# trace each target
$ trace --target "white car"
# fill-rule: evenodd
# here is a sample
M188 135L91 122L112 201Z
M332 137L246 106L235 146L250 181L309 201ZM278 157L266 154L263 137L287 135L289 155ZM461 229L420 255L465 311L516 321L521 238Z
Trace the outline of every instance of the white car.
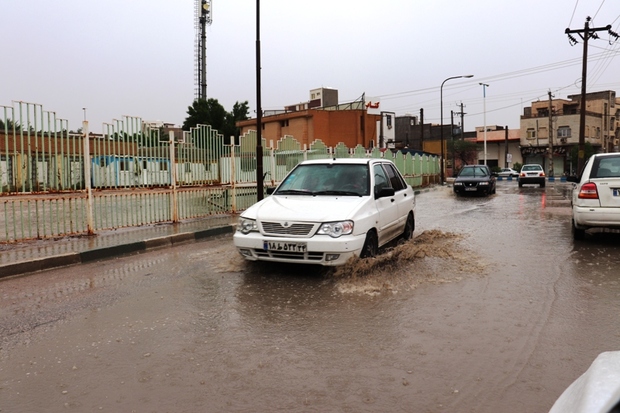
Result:
M297 165L284 179L271 195L253 205L241 214L233 239L236 247L246 260L312 264L331 266L342 265L351 257L371 257L377 254L378 248L401 236L405 239L411 238L415 227L415 194L411 186L407 184L393 162L383 159L355 159L348 158L305 161Z
M602 153L593 155L587 160L580 177L568 177L567 180L575 183L572 196L572 220L573 236L576 241L584 239L586 230L590 228L603 228L620 229L620 153Z
M500 172L496 175L498 176L501 177L517 177L519 176L519 172L511 168L502 168Z

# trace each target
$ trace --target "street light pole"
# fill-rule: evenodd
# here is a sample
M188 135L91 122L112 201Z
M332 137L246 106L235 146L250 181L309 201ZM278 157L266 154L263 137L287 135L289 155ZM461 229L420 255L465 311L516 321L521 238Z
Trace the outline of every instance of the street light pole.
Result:
M483 88L483 114L484 130L483 134L484 138L484 165L487 165L487 137L486 116L486 88L490 85L483 83L479 83Z
M475 75L461 75L459 76L455 76L446 78L441 84L440 89L440 113L441 121L440 132L441 154L441 172L440 170L441 183L443 186L445 179L445 159L444 148L443 113L443 86L448 80L460 78L470 78Z

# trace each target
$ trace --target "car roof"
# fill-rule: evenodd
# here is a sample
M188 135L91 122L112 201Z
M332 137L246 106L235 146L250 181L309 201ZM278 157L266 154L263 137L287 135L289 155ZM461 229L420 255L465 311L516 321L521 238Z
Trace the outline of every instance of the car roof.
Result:
M600 158L601 157L618 157L620 156L620 152L612 152L610 153L603 153L593 154L592 157Z
M380 158L324 158L326 159L321 159L307 160L300 163L304 165L317 164L356 164L356 165L372 163L383 162L388 162L392 163L392 161L388 159Z

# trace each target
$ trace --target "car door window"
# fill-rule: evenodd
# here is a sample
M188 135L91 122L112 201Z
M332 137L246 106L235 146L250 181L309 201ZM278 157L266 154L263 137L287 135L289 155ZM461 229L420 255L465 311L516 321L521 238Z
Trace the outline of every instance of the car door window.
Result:
M405 188L406 185L399 173L392 164L385 164L384 166L391 185L394 189L396 193L397 192Z
M390 187L389 180L387 175L385 171L381 165L378 164L373 166L374 181L375 189L375 193L386 187Z

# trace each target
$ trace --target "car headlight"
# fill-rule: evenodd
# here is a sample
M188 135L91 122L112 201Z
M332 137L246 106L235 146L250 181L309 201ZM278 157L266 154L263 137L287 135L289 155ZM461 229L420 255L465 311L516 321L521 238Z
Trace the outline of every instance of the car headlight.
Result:
M334 238L337 238L343 235L350 235L353 231L354 225L353 221L347 220L348 221L331 222L322 224L318 230L317 234L322 235L328 235Z
M483 181L484 182L480 182L479 185L484 185L482 186L486 185L489 185L489 182Z
M254 231L258 231L258 227L256 221L256 220L240 217L238 221L237 230L238 231L244 234L247 234Z
M463 183L461 182L454 182L454 186L463 186Z

